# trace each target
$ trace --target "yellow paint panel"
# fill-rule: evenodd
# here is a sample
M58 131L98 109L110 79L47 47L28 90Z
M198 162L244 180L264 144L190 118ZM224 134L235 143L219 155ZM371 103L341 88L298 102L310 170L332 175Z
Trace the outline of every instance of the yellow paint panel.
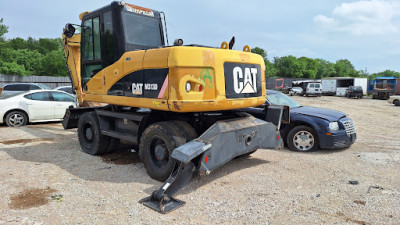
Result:
M169 68L168 67L168 58L170 50L170 48L165 48L161 49L155 49L147 50L143 61L143 68L146 69Z

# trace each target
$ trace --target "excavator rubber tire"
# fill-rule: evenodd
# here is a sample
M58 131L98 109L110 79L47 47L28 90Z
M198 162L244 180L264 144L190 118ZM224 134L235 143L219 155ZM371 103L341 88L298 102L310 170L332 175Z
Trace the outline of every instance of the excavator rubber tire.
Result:
M168 179L176 163L176 160L170 157L171 154L174 149L186 143L187 139L183 131L179 129L177 125L170 121L161 122L155 123L146 128L141 138L139 149L140 149L141 158L143 162L147 172L151 178L163 182Z
M79 118L78 125L78 137L82 150L86 153L92 155L100 155L106 153L110 145L110 137L103 135L101 135L100 126L95 112L86 112Z
M174 125L178 127L179 130L183 131L183 134L184 132L186 138L186 142L188 142L192 140L197 138L198 136L198 135L193 127L188 123L183 121L175 120L170 122L174 124Z

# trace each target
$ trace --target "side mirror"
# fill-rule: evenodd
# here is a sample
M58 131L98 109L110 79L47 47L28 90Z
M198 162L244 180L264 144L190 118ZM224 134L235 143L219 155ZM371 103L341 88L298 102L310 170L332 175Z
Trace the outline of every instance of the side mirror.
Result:
M66 24L64 31L64 35L68 37L69 38L71 38L74 34L76 29L75 28L72 24Z
M268 122L270 122L277 126L279 130L281 124L289 124L290 122L290 109L288 106L280 105L270 105L265 107L266 116L265 119Z

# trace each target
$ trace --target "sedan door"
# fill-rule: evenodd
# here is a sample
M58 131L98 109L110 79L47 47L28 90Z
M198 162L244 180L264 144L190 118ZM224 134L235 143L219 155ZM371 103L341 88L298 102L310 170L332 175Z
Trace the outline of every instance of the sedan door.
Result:
M68 108L71 106L76 107L76 101L74 97L65 93L52 91L51 93L53 101L54 101L55 108L54 109L54 118L57 119L62 119L64 116L67 108Z
M30 121L45 120L50 120L54 119L54 112L55 104L53 100L52 102L49 92L45 91L41 92L38 92L30 94L24 95L25 100L21 101L22 106L23 104L27 109L27 111L30 117Z

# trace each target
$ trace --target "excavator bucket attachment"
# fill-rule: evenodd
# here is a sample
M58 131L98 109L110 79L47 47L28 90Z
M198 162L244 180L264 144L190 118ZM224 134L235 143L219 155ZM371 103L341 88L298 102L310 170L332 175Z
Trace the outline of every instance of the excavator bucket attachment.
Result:
M249 115L245 115L244 117L227 120L218 121L198 138L187 143L177 148L172 152L171 157L178 161L171 175L163 185L149 197L141 200L140 202L149 207L161 213L167 213L182 206L185 203L172 197L182 188L196 175L208 175L214 170L220 167L238 156L256 151L257 149L278 148L283 145L279 134L279 130L274 124L261 120Z

